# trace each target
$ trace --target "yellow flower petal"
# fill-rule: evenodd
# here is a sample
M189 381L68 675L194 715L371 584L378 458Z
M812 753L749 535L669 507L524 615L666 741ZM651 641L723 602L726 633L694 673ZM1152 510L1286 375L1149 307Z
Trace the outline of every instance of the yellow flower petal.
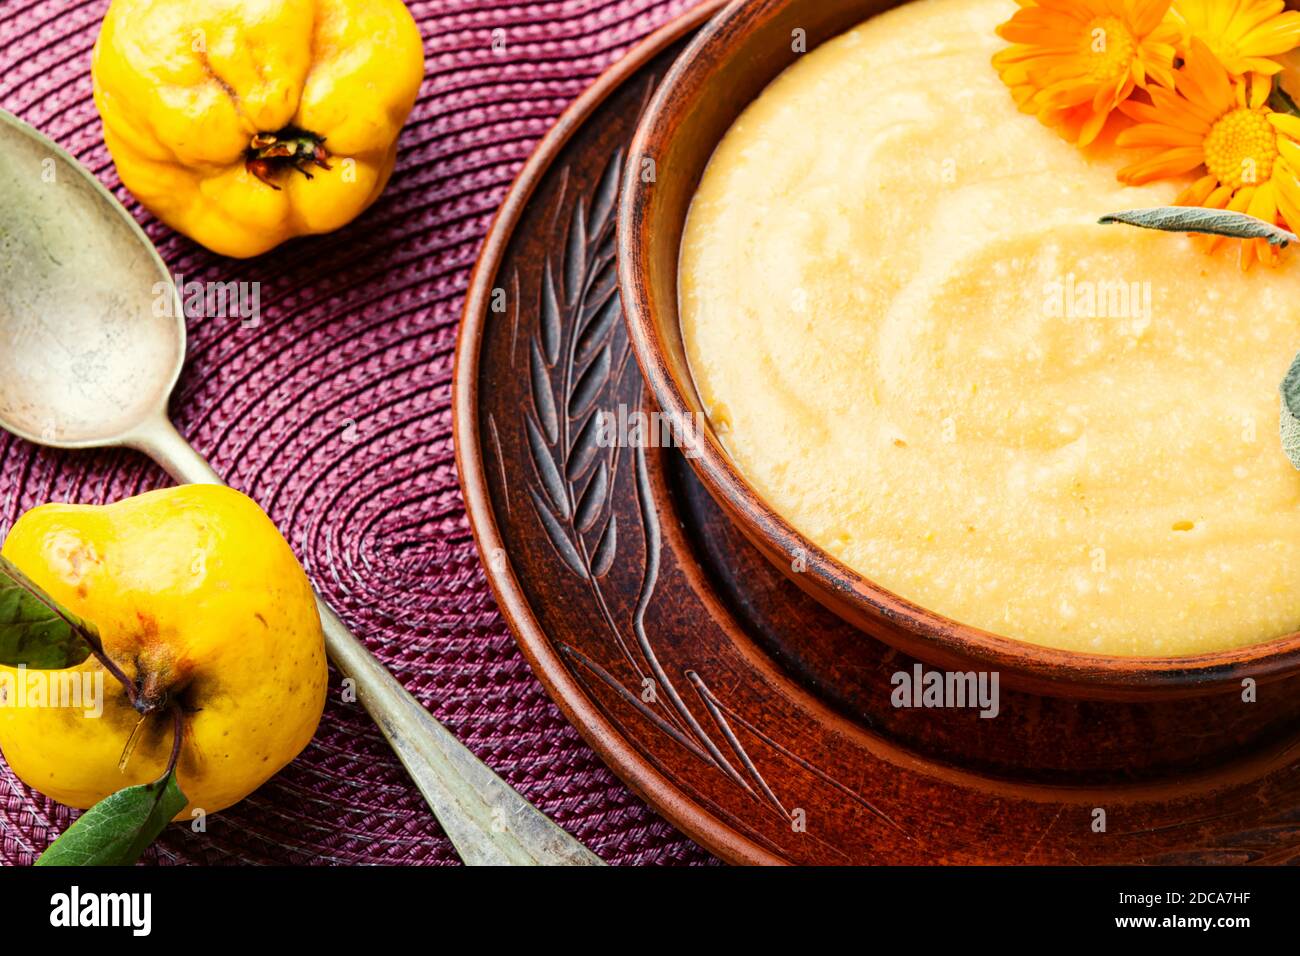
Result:
M1138 88L1149 88L1153 82L1173 83L1178 28L1167 18L1171 0L1024 0L1011 18L997 28L998 35L1014 45L993 55L993 64L1023 110L1032 101L1039 119L1071 141L1084 146L1107 130L1111 114Z
M1280 71L1281 66L1270 58L1286 53L1300 45L1300 12L1285 10L1282 0L1174 0L1170 18L1180 26L1185 42L1179 51L1185 53L1193 41L1204 42L1234 77L1254 72L1272 75Z

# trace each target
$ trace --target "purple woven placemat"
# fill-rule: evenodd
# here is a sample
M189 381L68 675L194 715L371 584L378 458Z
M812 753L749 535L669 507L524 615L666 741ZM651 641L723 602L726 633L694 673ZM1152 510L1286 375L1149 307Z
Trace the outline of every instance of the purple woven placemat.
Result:
M173 403L173 419L220 473L265 506L293 544L317 587L402 682L469 747L540 807L611 863L702 863L713 858L660 819L606 769L545 695L509 635L486 586L458 490L451 437L451 380L456 328L468 277L493 214L526 156L563 108L631 44L691 4L686 0L545 0L523 4L485 0L410 0L425 41L427 72L388 191L363 218L333 236L295 242L255 261L223 260L158 224L123 190L103 145L89 78L90 52L108 0L3 0L0 4L0 104L72 151L136 214L172 271L197 280L260 282L262 325L248 330L232 319L191 322L189 363ZM336 674L317 738L294 763L243 803L211 818L203 835L173 826L146 858L162 863L448 864L457 860L449 843L360 705L341 703ZM47 501L103 502L164 485L166 476L137 453L64 453L42 450L0 432L0 534L26 509ZM0 763L0 861L29 864L71 820L71 812L27 789Z

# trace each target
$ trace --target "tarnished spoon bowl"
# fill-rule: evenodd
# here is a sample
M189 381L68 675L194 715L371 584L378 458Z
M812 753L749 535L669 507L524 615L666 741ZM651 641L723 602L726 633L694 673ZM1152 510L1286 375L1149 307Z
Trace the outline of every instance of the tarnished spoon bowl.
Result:
M185 353L185 329L167 268L134 220L122 213L100 184L67 158L5 114L0 114L0 319L0 422L10 431L43 444L69 448L130 443L133 434L152 430L180 373Z
M167 268L137 223L90 173L58 146L12 116L0 110L0 426L36 443L63 448L130 446L146 452L181 482L221 483L221 479L173 428L167 416L168 401L184 361L186 339L183 309ZM449 733L373 657L326 604L317 599L328 653L341 674L354 680L359 696L429 803L464 862L482 864L599 864L600 860L521 797Z

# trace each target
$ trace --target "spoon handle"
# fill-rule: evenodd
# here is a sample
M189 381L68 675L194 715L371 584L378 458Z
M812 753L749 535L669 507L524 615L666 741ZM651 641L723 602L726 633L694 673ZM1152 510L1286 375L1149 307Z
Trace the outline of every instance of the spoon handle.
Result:
M346 680L352 680L360 700L379 727L433 811L466 865L602 865L603 861L529 803L462 744L418 702L364 646L318 594L317 599L328 655ZM165 418L136 433L128 443L151 457L177 480L186 483L224 484L219 476Z
M224 481L176 430L169 420L162 418L149 423L134 434L127 443L150 457L180 483L225 485Z
M349 633L345 625L324 602L318 599L329 655L341 673L355 680L361 701L380 728L427 801L466 865L601 865L602 861L528 802L463 745L394 679L390 673Z

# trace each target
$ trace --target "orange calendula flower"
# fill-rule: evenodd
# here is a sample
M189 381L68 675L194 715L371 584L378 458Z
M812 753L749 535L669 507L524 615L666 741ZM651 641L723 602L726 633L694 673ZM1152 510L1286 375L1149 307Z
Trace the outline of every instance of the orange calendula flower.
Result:
M1275 112L1269 114L1269 121L1279 133L1276 142L1279 156L1274 165L1274 174L1271 179L1276 195L1277 208L1288 229L1294 233L1300 226L1300 116Z
M1300 148L1288 138L1293 124L1266 106L1272 81L1256 76L1234 79L1204 43L1193 39L1185 64L1176 74L1173 88L1149 87L1150 104L1133 99L1121 105L1120 110L1137 123L1118 135L1116 144L1126 147L1154 147L1156 151L1119 171L1120 181L1133 185L1200 172L1199 176L1176 198L1176 204L1235 210L1280 225L1279 214L1291 223L1300 223L1300 187L1293 170L1300 169ZM1242 243L1242 264L1247 267L1254 255L1272 265L1278 252L1261 239ZM1206 240L1211 252L1225 241L1221 236Z
M1032 113L1071 142L1086 145L1097 138L1118 106L1138 87L1146 87L1151 79L1172 86L1173 61L1180 30L1167 15L1171 0L1017 0L1021 7L997 32L1014 45L994 55L993 63L1023 112Z
M1192 40L1200 40L1209 48L1230 73L1239 76L1251 71L1270 76L1282 70L1281 64L1269 58L1285 54L1300 45L1300 12L1284 10L1284 0L1173 0L1172 18L1183 29L1184 37L1179 49L1189 49Z

